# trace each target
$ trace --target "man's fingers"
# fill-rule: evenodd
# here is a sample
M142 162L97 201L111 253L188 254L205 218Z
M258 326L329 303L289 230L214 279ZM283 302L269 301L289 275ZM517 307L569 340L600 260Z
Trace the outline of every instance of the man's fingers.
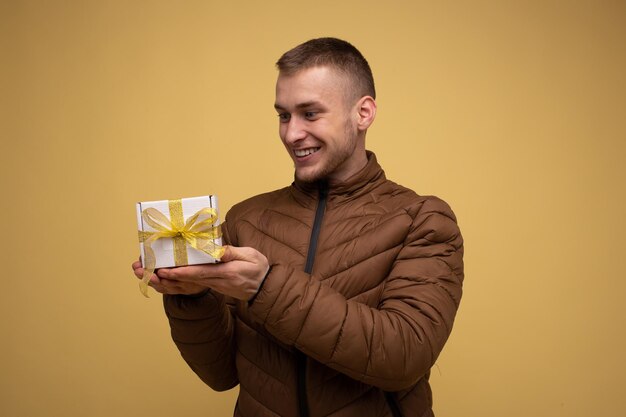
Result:
M159 277L168 279L191 280L200 278L219 277L226 277L233 273L233 269L238 269L231 263L239 261L255 264L259 263L264 256L254 249L247 247L239 247L224 245L225 251L220 262L213 264L204 264L161 269L156 273Z
M135 266L134 264L133 266L133 271L134 275L138 278L142 278L143 276L144 270L141 265Z
M158 292L164 294L196 294L206 289L206 287L174 280L160 279L156 278L156 280L151 280L149 284L152 287Z
M205 278L217 276L222 276L226 265L226 263L218 263L216 264L207 264L195 265L173 268L165 268L158 270L157 275L161 278L166 279L190 281Z
M206 289L206 287L193 283L193 276L198 273L197 269L203 265L194 267L166 268L156 270L149 278L148 285L161 294L196 294ZM133 273L138 279L142 279L145 271L140 261L136 261L132 263ZM192 277L187 280L184 279L185 277ZM178 279L179 276L184 278Z
M157 276L162 279L178 279L183 278L189 275L190 266L183 266L185 267L169 268L162 268L155 272Z
M237 247L233 246L225 245L225 252L221 259L222 262L226 263L232 261L239 260L244 261L253 262L258 259L259 252L252 248L248 247Z
M205 288L211 288L223 294L242 300L247 300L257 292L260 284L269 267L268 262L264 255L255 249L248 247L241 247L227 246L221 262L213 264L203 264L161 269L156 272L158 277L162 281L157 291L170 294L177 293L196 293Z
M142 278L144 270L142 266L141 260L140 259L132 263L132 267L134 275L138 278Z
M235 255L235 250L234 252L235 247L228 245L224 245L225 252L224 253L220 259L223 262L228 262L234 259Z

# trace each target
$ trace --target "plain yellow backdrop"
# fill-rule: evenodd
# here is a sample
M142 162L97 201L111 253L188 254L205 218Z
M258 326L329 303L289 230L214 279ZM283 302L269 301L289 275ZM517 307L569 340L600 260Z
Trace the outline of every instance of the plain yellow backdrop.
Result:
M423 194L437 194L452 204L466 239L466 289L453 334L431 374L438 417L598 416L615 417L626 415L626 335L626 269L624 265L626 150L626 5L619 1L474 1L470 2L364 1L285 2L281 1L1 1L0 6L0 118L2 193L2 284L0 288L0 412L1 416L231 416L237 390L215 394L189 371L170 340L159 294L144 300L129 267L137 255L135 201L218 194L223 211L247 197L289 184L293 170L279 140L273 106L276 59L288 48L313 37L334 36L352 41L371 62L378 89L379 116L368 134L368 148L375 152L390 178Z

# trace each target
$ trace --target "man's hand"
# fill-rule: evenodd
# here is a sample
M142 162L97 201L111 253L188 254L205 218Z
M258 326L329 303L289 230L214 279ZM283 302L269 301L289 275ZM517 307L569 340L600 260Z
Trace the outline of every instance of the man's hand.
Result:
M252 298L257 292L269 269L269 264L266 257L254 248L244 247L225 246L225 251L220 263L196 265L172 268L160 268L150 281L150 285L158 291L164 294L197 294L208 288L212 289L227 296L246 301ZM140 262L134 262L133 267L136 276L141 277L143 273Z
M189 295L198 294L207 289L208 288L192 282L181 282L173 280L161 279L155 274L153 274L148 284L158 292L164 294L180 294ZM137 278L142 279L144 270L140 259L132 264L133 272Z

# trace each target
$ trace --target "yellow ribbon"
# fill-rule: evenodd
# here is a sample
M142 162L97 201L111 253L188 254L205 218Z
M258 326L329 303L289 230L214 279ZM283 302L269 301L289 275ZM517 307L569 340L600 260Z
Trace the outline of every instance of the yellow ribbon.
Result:
M211 208L203 208L184 221L181 199L168 201L170 214L170 219L155 208L146 208L141 212L142 219L155 230L154 232L144 231L138 231L139 241L144 244L144 271L142 279L139 285L143 295L148 297L148 284L156 266L156 257L151 245L160 238L172 238L174 245L174 258L176 266L187 265L187 245L197 250L204 252L216 259L223 257L224 250L222 246L215 244L214 240L222 236L220 225L213 226L217 219L217 211Z

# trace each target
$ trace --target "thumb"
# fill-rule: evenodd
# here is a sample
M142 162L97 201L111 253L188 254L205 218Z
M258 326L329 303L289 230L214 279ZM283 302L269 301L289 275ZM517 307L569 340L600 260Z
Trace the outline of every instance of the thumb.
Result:
M220 259L221 262L228 262L239 258L238 254L237 253L239 248L228 245L224 245L223 247L225 251L224 252L224 253Z
M228 262L237 260L242 261L251 261L254 259L254 255L257 251L251 248L247 247L239 247L227 245L224 245L225 252L221 259L222 262Z

